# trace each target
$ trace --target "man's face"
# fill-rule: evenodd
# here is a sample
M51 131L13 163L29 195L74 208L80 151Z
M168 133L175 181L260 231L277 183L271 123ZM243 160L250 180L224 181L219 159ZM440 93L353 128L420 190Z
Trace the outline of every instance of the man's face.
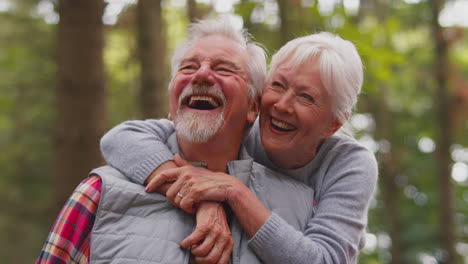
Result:
M241 45L230 39L217 35L203 37L191 47L183 58L171 83L170 98L170 112L175 124L178 135L191 142L205 142L220 132L241 134L247 122L254 122L257 113L249 99L247 86L248 78L246 59L247 53Z

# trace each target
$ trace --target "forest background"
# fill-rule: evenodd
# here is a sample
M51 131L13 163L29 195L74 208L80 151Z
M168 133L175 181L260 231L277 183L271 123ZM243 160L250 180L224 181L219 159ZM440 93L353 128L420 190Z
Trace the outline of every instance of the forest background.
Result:
M292 38L320 31L331 31L356 44L365 64L365 82L356 113L351 116L350 124L358 140L374 152L379 162L379 187L370 209L367 242L358 263L468 263L468 40L468 0L233 0L227 1L157 0L0 0L0 235L0 258L2 263L32 263L37 256L60 208L75 186L86 177L89 170L103 163L98 147L99 138L110 128L125 120L167 117L167 82L169 78L169 57L177 43L184 37L187 24L197 18L222 14L230 16L234 23L244 27L273 54L279 47Z

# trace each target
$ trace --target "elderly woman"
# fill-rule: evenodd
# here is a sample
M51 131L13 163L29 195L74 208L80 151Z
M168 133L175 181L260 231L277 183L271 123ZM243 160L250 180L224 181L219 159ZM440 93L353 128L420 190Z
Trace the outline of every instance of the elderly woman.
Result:
M244 146L255 161L303 182L315 191L309 202L314 205L314 210L302 232L293 228L275 212L271 212L244 184L234 177L221 173L215 173L188 165L179 156L175 158L177 168L153 172L159 165L171 163L173 159L172 153L161 144L173 130L171 121L165 120L129 121L114 128L101 140L101 148L107 161L138 182L148 181L147 190L152 191L168 181L172 183L166 193L167 197L177 206L188 212L193 212L193 208L201 201L213 201L224 202L229 206L250 239L249 246L264 263L356 263L359 250L363 247L369 202L375 188L377 179L377 166L373 154L349 136L339 130L350 116L362 86L363 76L361 60L353 44L329 33L319 33L294 39L286 44L273 56L267 81L261 100L260 117L244 140ZM139 152L128 151L130 145ZM153 171L152 178L146 179Z

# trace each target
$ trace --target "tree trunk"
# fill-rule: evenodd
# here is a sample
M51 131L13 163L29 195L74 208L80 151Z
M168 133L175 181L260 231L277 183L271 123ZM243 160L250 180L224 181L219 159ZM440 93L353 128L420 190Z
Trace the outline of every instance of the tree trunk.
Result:
M377 120L376 133L379 140L389 140L391 148L387 152L380 150L379 155L380 187L382 194L382 199L387 216L385 218L392 244L391 251L392 258L391 263L394 264L401 264L405 263L403 259L403 247L400 236L401 232L400 211L399 205L400 191L396 183L396 177L398 174L399 162L397 158L398 156L396 146L398 144L393 144L392 128L395 127L393 122L392 113L388 110L388 105L386 101L388 97L388 87L384 84L379 85L379 93L378 104L376 107L378 115L377 116Z
M291 25L289 17L290 11L290 7L288 1L289 0L277 0L277 2L279 10L279 16L281 21L280 30L281 37L280 40L280 44L281 46L285 44L292 38L291 33L292 35L291 29Z
M450 112L450 95L448 89L448 46L443 34L443 30L438 21L440 11L443 4L442 0L431 0L432 20L432 30L435 47L434 68L433 66L436 86L436 92L437 118L436 123L439 129L436 140L437 144L436 157L438 164L438 175L440 184L440 198L439 202L440 210L440 232L442 247L445 251L445 255L442 262L447 264L458 263L455 248L456 241L455 234L454 210L453 187L450 178L450 166L451 162L450 147L452 143L452 122Z
M58 83L56 93L56 100L57 114L55 128L55 160L54 193L55 208L59 209L64 203L78 183L86 177L91 169L97 166L102 161L99 149L99 140L104 131L106 112L106 100L105 79L103 57L103 49L104 43L102 17L105 4L103 0L60 0L58 7L60 18L57 35L57 45Z
M190 23L194 22L198 19L200 19L199 9L198 11L197 6L197 5L195 0L187 0L187 12L189 20Z
M405 248L400 235L402 233L400 217L400 199L401 193L396 182L396 178L399 173L400 165L397 144L391 129L397 126L393 123L393 115L389 108L387 100L389 88L384 82L379 85L379 90L377 110L377 135L379 140L388 140L390 144L390 149L386 152L379 152L380 179L382 179L380 182L384 207L387 213L386 217L388 230L392 242L391 251L391 264L402 264L406 263L403 256ZM372 4L373 10L377 15L380 24L383 25L387 24L388 10L388 6L384 3L377 1L376 2L362 1L367 7L363 6L360 12L365 14L368 10L363 9L370 8ZM386 27L382 26L386 37L389 38L391 34L387 31ZM384 45L386 49L393 49L387 41Z
M167 95L166 97L167 86L165 82L166 71L165 58L166 54L165 47L165 40L160 0L138 0L138 13L137 17L138 23L138 38L139 56L141 68L141 81L140 96L141 116L143 119L152 118L160 118L165 116L166 110Z
M244 17L243 21L244 27L249 33L252 33L252 27L251 16L251 12L247 15L249 16ZM241 3L244 5L248 4L249 1L247 0L241 0Z

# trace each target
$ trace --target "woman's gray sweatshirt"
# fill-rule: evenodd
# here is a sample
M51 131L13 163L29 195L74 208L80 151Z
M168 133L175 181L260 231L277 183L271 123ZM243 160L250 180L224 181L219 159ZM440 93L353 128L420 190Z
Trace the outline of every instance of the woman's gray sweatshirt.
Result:
M368 207L376 186L378 173L376 160L372 153L352 138L341 135L334 135L327 138L312 161L302 168L296 169L282 169L275 166L268 158L261 144L258 122L257 120L243 143L249 154L259 163L305 183L314 190L314 198L310 201L314 206L313 214L303 232L299 232L274 212L256 234L249 240L249 245L264 263L338 263L356 263L360 249L364 246ZM174 130L171 120L127 121L111 129L101 140L101 150L106 161L137 183L141 184L160 164L173 159L173 155L165 143Z

